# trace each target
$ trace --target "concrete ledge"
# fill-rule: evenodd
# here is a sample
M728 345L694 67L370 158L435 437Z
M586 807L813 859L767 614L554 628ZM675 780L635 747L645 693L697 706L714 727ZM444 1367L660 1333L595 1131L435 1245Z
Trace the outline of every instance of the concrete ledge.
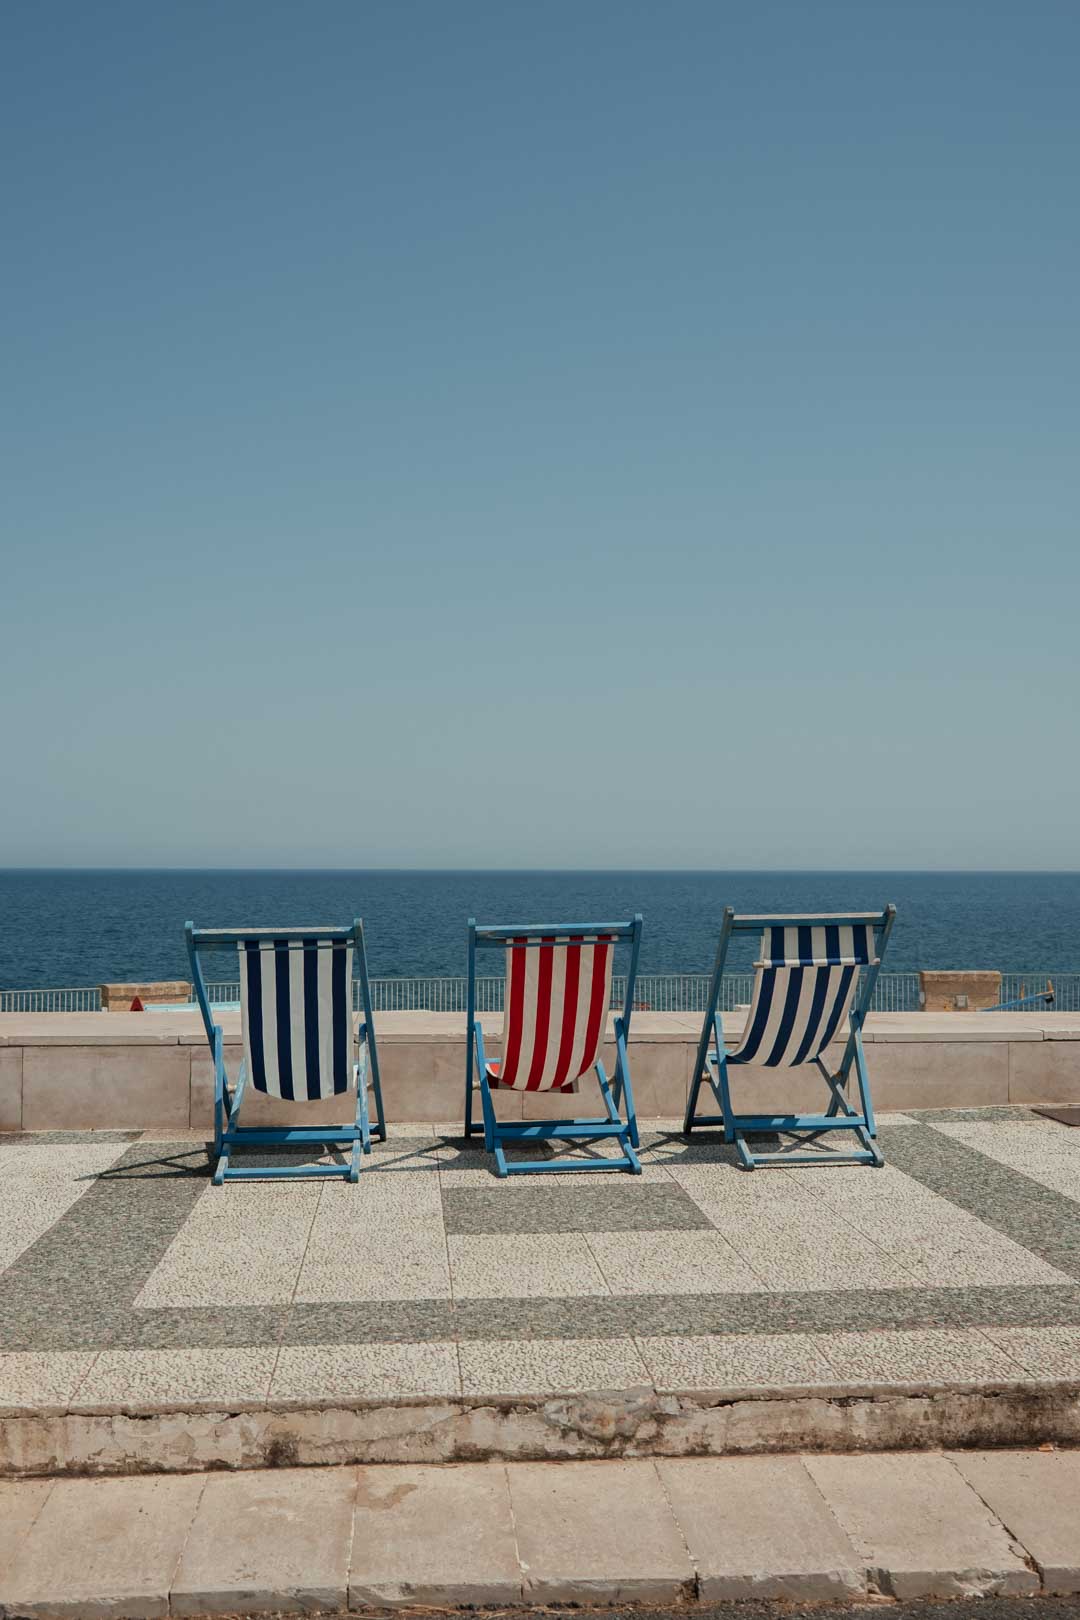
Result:
M0 1484L0 1611L24 1617L212 1615L521 1607L547 1602L591 1606L649 1602L682 1609L728 1600L752 1600L754 1616L791 1614L790 1604L963 1599L1039 1597L1047 1614L1064 1614L1052 1594L1075 1591L1080 1559L1080 1454L932 1453L915 1456L802 1456L716 1461L361 1467L144 1478ZM1021 1504L1029 1488L1055 1492L1060 1511L1051 1531Z
M442 1463L485 1460L560 1461L612 1458L730 1456L808 1451L861 1452L916 1449L1080 1444L1080 1384L1049 1381L1008 1385L892 1386L886 1391L855 1385L784 1391L734 1389L670 1396L643 1389L562 1397L342 1401L318 1406L302 1402L236 1403L227 1411L208 1403L137 1408L130 1411L38 1410L0 1417L0 1478L79 1474L112 1474L372 1463Z
M0 1015L0 1129L210 1129L213 1069L198 1012ZM915 1014L874 1014L865 1033L875 1102L881 1110L1080 1103L1080 1018L1075 1014ZM458 1014L386 1013L376 1021L387 1118L395 1121L444 1122L461 1116L465 1065L464 1021ZM695 1014L641 1013L634 1020L631 1044L632 1075L639 1116L675 1118L684 1112L700 1028ZM817 1107L822 1089L813 1073L749 1069L733 1077L736 1107L752 1097L755 1110ZM340 1104L292 1105L252 1096L247 1105L248 1123L326 1123L347 1117ZM506 1092L497 1101L504 1118L537 1117L566 1110L565 1099L529 1096ZM239 1011L223 1014L227 1063L234 1074L241 1058ZM501 1014L483 1018L492 1056L500 1055ZM725 1014L725 1030L734 1038L741 1029L743 1014Z

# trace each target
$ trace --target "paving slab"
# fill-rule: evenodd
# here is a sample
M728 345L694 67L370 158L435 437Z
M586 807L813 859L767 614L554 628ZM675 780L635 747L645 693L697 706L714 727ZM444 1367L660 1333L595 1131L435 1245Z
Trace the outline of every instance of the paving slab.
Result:
M1076 1443L1080 1431L1080 1136L1010 1109L882 1120L886 1170L790 1167L748 1177L713 1130L688 1141L656 1121L642 1124L643 1177L522 1178L499 1184L481 1150L439 1139L431 1127L400 1128L366 1160L362 1183L208 1185L209 1162L190 1140L51 1132L0 1143L6 1169L0 1207L0 1473L209 1466L266 1467L287 1433L286 1460L366 1464L712 1453Z
M839 1601L867 1597L866 1568L799 1458L791 1457L658 1460L656 1467L698 1573L700 1597L705 1600L771 1599L806 1602Z
M1026 1594L1038 1591L1041 1583L1012 1539L946 1457L939 1454L904 1453L869 1456L809 1456L804 1459L808 1471L870 1572L870 1579L884 1595L902 1599Z
M199 1475L57 1481L17 1549L10 1571L0 1584L0 1608L15 1615L42 1620L86 1620L123 1616L125 1620L152 1620L169 1614L169 1592L205 1483Z
M353 1469L284 1469L209 1476L172 1588L173 1615L291 1613L346 1608L356 1475Z
M526 1599L545 1603L606 1603L675 1601L688 1592L695 1577L686 1544L672 1514L653 1462L604 1461L600 1462L508 1465L507 1470Z
M20 1545L34 1523L53 1487L54 1481L47 1479L22 1482L0 1481L0 1612L5 1602L6 1575L11 1568Z
M1037 1564L1046 1591L1059 1594L1080 1592L1080 1452L962 1452L950 1454L952 1463Z
M521 1601L522 1587L506 1471L501 1465L487 1463L428 1467L361 1467L358 1472L348 1607L460 1606L507 1605Z

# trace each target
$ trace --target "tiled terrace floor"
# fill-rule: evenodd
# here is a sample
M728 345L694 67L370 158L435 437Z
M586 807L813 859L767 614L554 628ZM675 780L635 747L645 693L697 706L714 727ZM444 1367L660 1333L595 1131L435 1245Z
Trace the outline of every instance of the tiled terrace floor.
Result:
M883 1116L884 1170L833 1166L740 1172L714 1134L683 1140L675 1122L652 1122L643 1135L644 1176L494 1177L484 1153L436 1127L399 1126L365 1163L358 1186L335 1182L211 1185L203 1143L118 1133L0 1137L0 1410L314 1403L391 1397L528 1396L645 1387L659 1392L997 1384L1080 1377L1080 1132L1018 1109Z

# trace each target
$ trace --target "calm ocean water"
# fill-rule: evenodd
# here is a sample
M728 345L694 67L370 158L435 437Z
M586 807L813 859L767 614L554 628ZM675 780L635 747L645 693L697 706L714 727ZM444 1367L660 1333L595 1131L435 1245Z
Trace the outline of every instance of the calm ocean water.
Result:
M189 916L199 925L346 923L359 914L365 921L371 971L376 975L458 975L465 971L465 923L469 914L488 922L611 921L641 910L645 919L642 971L703 972L710 966L723 904L748 912L871 909L895 902L899 914L885 967L897 971L927 967L989 967L1009 971L1080 971L1080 874L861 873L289 871L48 871L0 870L0 989L93 985L106 980L187 977L182 927Z

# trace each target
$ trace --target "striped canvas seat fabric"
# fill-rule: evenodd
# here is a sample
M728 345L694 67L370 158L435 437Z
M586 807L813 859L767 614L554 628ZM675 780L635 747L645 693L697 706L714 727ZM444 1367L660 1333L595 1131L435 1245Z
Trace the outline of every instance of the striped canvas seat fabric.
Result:
M755 981L752 1005L739 1047L727 1057L728 1064L756 1064L764 1066L796 1066L816 1059L834 1037L848 1014L858 983L860 967L875 965L873 928L866 925L839 925L767 926L762 937L760 960L755 965Z
M506 949L506 979L501 1063L487 1064L490 1083L507 1088L534 1091L569 1091L596 1063L606 1031L611 992L614 940L609 936L543 936L530 942L526 937L512 940Z
M344 940L290 940L266 937L242 939L238 945L244 1050L249 1080L255 1090L287 1100L314 1100L346 1092L353 1083L352 945Z

